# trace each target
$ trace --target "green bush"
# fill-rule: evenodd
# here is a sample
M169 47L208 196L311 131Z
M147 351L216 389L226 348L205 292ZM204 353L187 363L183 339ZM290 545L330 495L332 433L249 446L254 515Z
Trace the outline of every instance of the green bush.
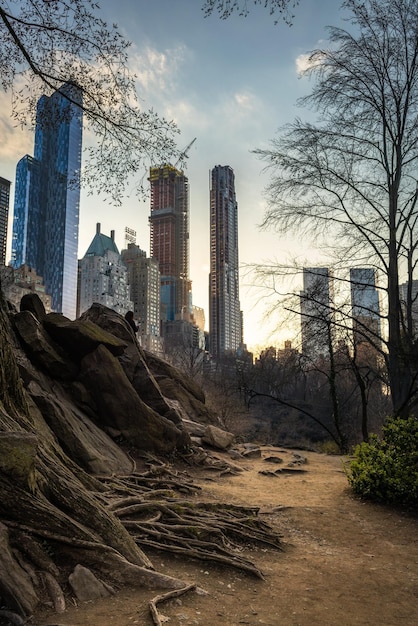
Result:
M354 492L359 496L383 503L403 505L409 506L418 504L418 419L411 417L405 419L390 417L383 428L382 438L371 435L368 443L363 442L355 448L353 460L349 464L347 474L349 482Z

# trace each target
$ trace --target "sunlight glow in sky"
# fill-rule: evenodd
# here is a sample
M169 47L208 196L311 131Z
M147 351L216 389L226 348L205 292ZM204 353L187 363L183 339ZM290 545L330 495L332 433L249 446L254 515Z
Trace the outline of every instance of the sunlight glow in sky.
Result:
M326 39L326 25L343 25L338 0L300 0L292 28L283 23L274 26L274 19L261 7L253 7L247 19L234 16L223 22L216 14L204 19L200 0L117 0L100 0L102 17L109 23L117 23L126 38L131 41L130 64L138 78L137 87L144 109L152 108L160 115L175 121L180 129L179 145L182 150L196 137L188 155L186 172L190 188L190 269L194 304L203 308L208 321L209 223L209 172L216 165L230 165L235 172L238 207L241 275L240 298L244 316L244 339L250 349L274 343L282 345L286 334L274 340L271 335L278 319L263 320L266 303L260 290L252 287L244 269L247 265L279 259L283 262L295 254L308 256L309 241L284 241L277 233L259 231L258 225L262 220L266 202L262 192L269 181L261 163L250 151L254 149L267 147L279 127L304 114L296 105L297 98L310 91L310 81L300 78L299 73L307 59L306 54ZM96 231L96 223L101 222L101 231L107 235L113 229L119 250L125 247L124 234L126 225L137 231L137 245L149 253L149 201L138 200L133 190L116 209L101 198L82 191L80 214L79 258L83 257ZM33 135L13 126L10 116L10 94L0 93L0 175L14 182L17 161L26 153L33 154ZM10 218L13 212L13 183ZM9 233L9 252L11 236L11 219Z

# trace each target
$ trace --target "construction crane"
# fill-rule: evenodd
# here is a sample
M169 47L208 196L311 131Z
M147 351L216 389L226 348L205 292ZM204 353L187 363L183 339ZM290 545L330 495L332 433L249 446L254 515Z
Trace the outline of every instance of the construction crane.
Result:
M180 162L181 161L187 157L187 154L190 149L196 140L196 138L195 137L181 153L179 158L175 164L174 167L177 168L177 166Z

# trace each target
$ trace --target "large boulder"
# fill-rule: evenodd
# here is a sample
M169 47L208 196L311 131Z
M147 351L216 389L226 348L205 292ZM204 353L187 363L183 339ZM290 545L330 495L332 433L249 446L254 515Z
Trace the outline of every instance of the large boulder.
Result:
M212 425L206 427L204 434L201 441L213 447L219 449L224 450L228 449L233 443L235 438L234 434L223 430L219 428Z
M89 309L83 312L79 319L80 322L88 321L92 322L115 337L121 340L127 344L135 341L135 337L131 328L127 321L118 313L99 303L93 303Z
M39 322L43 322L46 316L45 308L43 303L36 292L32 292L24 295L21 299L20 306L20 311L30 311Z
M112 333L127 344L126 349L118 358L130 382L143 401L159 413L177 425L185 418L207 424L220 424L217 416L206 406L204 393L200 386L190 377L181 372L163 359L152 353L143 350L136 340L127 322L120 315L95 302L89 309L82 314L80 321L90 321L99 326L104 330Z
M132 445L140 449L147 450L164 454L174 450L190 446L190 440L186 431L158 413L151 407L144 403L132 386L117 358L110 353L105 346L99 346L96 350L85 357L81 362L80 380L89 389L96 406L98 418L100 425L114 436L121 436Z
M127 474L132 470L132 462L122 449L100 428L94 423L73 404L62 388L55 384L53 394L41 388L39 384L34 381L29 385L28 390L46 422L54 433L65 453L89 473L102 475Z
M204 393L200 386L191 378L177 369L167 362L154 354L146 352L146 361L149 368L159 386L164 397L169 400L171 405L178 403L182 408L182 417L200 423L220 426L219 417L206 406Z
M37 294L30 294L21 304L21 311L13 315L14 328L24 352L17 357L23 382L45 421L67 454L90 473L123 472L129 471L127 458L115 443L113 448L109 437L140 449L166 454L190 446L191 440L182 420L189 420L206 424L218 424L217 417L206 407L204 393L194 381L163 360L142 350L125 319L116 312L96 303L77 320L73 321L58 313L46 314ZM27 356L31 365L24 360Z
M46 373L59 380L71 380L75 378L78 372L78 368L75 364L68 356L59 344L55 342L45 329L41 322L28 310L24 310L14 316L13 321L14 328L18 337L30 360L43 369Z
M46 329L54 340L73 358L78 362L82 358L100 345L104 345L113 355L122 355L127 346L126 343L89 320L79 320L71 321L62 315L55 313L50 313L44 319L43 324Z
M144 352L136 340L131 328L124 318L100 304L95 303L79 317L82 322L92 322L107 332L111 332L116 337L127 343L122 354L118 355L119 360L130 382L142 400L160 414L176 423L180 423L181 418L166 401L159 386L147 364Z

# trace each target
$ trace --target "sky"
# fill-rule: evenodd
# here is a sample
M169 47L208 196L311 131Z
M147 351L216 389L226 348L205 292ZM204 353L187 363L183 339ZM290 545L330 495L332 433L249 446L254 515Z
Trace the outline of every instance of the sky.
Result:
M222 21L216 13L205 19L201 8L204 0L99 0L101 16L109 23L117 23L124 36L133 43L130 49L130 67L137 76L137 89L144 109L154 109L159 115L176 122L181 132L177 143L183 151L196 138L189 151L185 173L189 179L190 197L190 276L192 280L193 304L204 308L208 324L209 226L209 172L215 165L229 165L234 170L238 208L240 279L240 299L244 322L244 341L252 351L273 344L280 348L293 331L274 333L280 322L280 311L266 319L269 296L257 287L247 271L248 266L278 261L283 262L302 254L309 260L309 241L285 239L276 233L259 229L266 207L265 188L269 181L264 165L251 151L257 148L267 148L281 126L309 113L297 106L297 99L310 92L312 85L309 79L300 77L299 72L309 51L325 43L328 25L346 27L338 0L300 0L291 28L282 21L275 25L268 11L249 2L250 14L245 18L234 15ZM101 232L108 235L113 229L119 250L125 247L125 226L135 230L137 244L149 254L149 199L139 200L132 189L119 207L114 207L99 196L90 195L82 189L80 207L79 258L83 257L96 231L96 223L101 222ZM11 236L16 162L26 153L33 154L33 134L13 126L10 116L10 97L0 93L0 176L12 181L9 230L9 253Z

